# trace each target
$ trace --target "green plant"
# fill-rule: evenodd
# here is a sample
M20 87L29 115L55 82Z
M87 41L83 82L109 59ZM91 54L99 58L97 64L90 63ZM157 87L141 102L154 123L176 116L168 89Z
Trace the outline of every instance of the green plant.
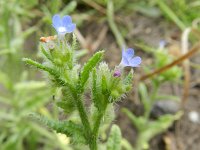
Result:
M200 17L199 12L198 14L199 6L200 5L198 0L186 1L188 0L179 0L167 1L163 1L155 0L155 2L166 17L173 21L181 30L183 30L187 27L192 25L193 20Z
M144 112L142 116L137 116L130 111L124 107L123 111L130 119L137 130L138 134L135 147L136 150L148 149L150 147L149 146L148 142L155 136L165 131L171 126L174 121L179 119L182 115L182 112L178 112L175 114L171 114L175 112L168 112L169 114L162 114L157 116L159 117L155 120L152 120L150 117L151 112L155 103L161 100L178 100L178 97L171 95L165 95L161 93L159 91L162 85L167 82L178 83L182 74L181 68L177 66L175 66L171 68L151 79L151 86L148 91L147 86L142 82L140 82L139 87L140 100L144 108ZM167 64L168 64L173 61L173 56L171 56L167 50L161 46L159 49L147 49L154 54L155 60L155 61L152 66L145 67L145 71L150 71L152 67L153 68L161 68ZM170 106L162 106L165 107L165 108Z
M28 37L37 30L37 26L30 26L30 20L37 16L31 12L38 3L38 1L30 0L28 4L27 1L9 0L9 2L5 0L1 0L0 3L0 16L2 16L0 22L0 69L0 137L0 149L5 150L16 149L20 150L27 149L34 150L41 146L45 149L64 148L55 134L48 131L44 128L39 125L34 121L28 118L27 114L31 111L44 112L42 113L51 116L50 112L43 106L49 101L50 97L48 96L50 91L46 83L46 82L35 81L29 78L35 75L31 72L24 71L24 66L21 61L22 56L28 54L24 50L24 46ZM54 140L61 144L51 144Z
M15 83L11 90L9 87L13 84L11 80L7 77L7 75L2 72L0 74L0 80L3 86L0 95L0 101L1 105L0 118L1 122L0 126L1 140L0 139L1 148L6 150L11 149L18 149L20 150L28 148L34 150L32 149L37 149L40 139L42 142L42 137L44 137L50 141L56 140L56 138L53 138L53 134L49 133L48 131L31 120L27 117L28 112L33 111L37 111L39 108L44 110L43 106L49 99L48 95L49 91L45 82L33 81L27 81L26 79L27 73L22 74L22 78L20 82ZM43 148L51 146L47 144ZM43 92L38 92L41 91Z
M134 57L134 53L133 49L124 50L123 52L122 61L116 69L110 70L105 62L101 63L105 51L100 51L96 53L87 61L82 68L77 62L76 49L76 36L74 35L66 41L66 37L65 34L73 32L75 26L72 22L70 16L65 16L61 19L59 15L54 15L53 20L53 26L59 35L52 37L47 37L41 46L41 51L45 59L45 63L42 64L25 57L23 61L43 71L48 73L48 76L55 90L55 97L57 106L63 109L64 113L70 114L78 112L79 119L71 117L62 121L52 120L43 116L35 115L33 116L39 121L60 133L63 133L70 137L71 141L75 143L88 145L91 150L95 150L98 149L98 142L99 130L102 124L106 123L103 118L106 116L108 117L114 115L108 111L113 109L113 103L121 99L125 93L129 91L131 87L133 73L131 70L127 76L123 72L123 67L128 66L137 67L141 62L141 57ZM89 92L91 99L89 102L85 97ZM87 105L84 103L90 103Z
M141 116L137 116L132 113L127 109L124 108L123 111L130 119L136 128L138 132L138 134L135 149L138 150L147 149L150 147L149 146L148 142L155 136L165 131L171 126L174 121L179 119L182 115L182 112L179 112L173 115L171 114L167 114L159 116L158 119L154 120L153 121L150 117L150 114L154 104L160 99L166 98L173 98L173 96L166 95L162 96L158 94L158 91L154 91L150 93L151 92L148 92L146 87L145 84L141 83L139 85L139 93L140 91L142 105L144 106L144 114ZM169 106L164 106L167 107Z

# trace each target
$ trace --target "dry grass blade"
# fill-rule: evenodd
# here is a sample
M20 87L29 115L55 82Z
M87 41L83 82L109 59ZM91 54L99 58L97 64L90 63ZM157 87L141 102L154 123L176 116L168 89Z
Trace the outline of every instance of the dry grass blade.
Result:
M98 4L91 0L81 0L84 2L88 5L92 7L98 11L103 14L106 14L106 9Z
M92 48L93 51L97 50L100 45L105 38L106 34L107 34L108 28L107 26L104 26L99 35L97 40L93 43Z
M189 66L190 62L189 59L187 59L183 61L184 77L184 85L183 89L182 102L182 107L184 107L184 103L185 104L187 100L189 95L190 79L190 64ZM181 47L182 53L183 55L187 53L188 53L188 38L190 31L191 33L191 28L186 28L183 33L182 38L182 45L181 43L182 49Z

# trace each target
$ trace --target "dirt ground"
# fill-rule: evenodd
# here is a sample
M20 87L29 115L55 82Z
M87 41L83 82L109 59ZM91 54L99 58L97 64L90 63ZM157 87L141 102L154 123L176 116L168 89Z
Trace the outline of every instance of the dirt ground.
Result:
M188 113L192 111L200 112L200 95L199 91L200 85L199 79L200 71L196 69L191 68L191 82L189 93L189 97L185 105L183 117L172 126L168 131L157 136L151 140L151 150L164 150L162 149L171 150L200 150L200 130L199 123L195 123L190 121L188 117ZM129 28L132 26L131 30L128 33L126 41L128 46L135 48L137 55L141 56L143 60L142 65L148 65L148 61L151 61L151 56L147 55L140 49L134 46L138 41L142 41L146 44L151 46L158 47L160 40L164 40L167 41L168 45L178 45L181 38L181 31L173 24L164 22L162 18L149 18L139 14L134 13L124 18L125 25L127 21L129 24ZM134 94L137 89L134 85L133 91L128 94L127 98L121 101L116 104L116 109L117 115L115 123L119 125L123 133L123 137L129 140L133 145L137 136L137 132L128 118L121 111L121 107L126 107L137 115L142 114L143 110L142 106L140 104L138 99L135 99L135 94ZM107 33L101 42L98 49L106 49L106 56L105 61L108 62L109 66L113 67L119 63L121 59L121 52L111 31L108 29ZM100 24L96 24L92 23L87 25L91 26L86 29L81 29L81 31L86 38L93 39L97 39L102 30L102 28L108 25L104 23ZM175 92L171 85L166 85L161 91L170 93L181 97L182 89L182 85L175 85ZM140 67L139 69L135 69L135 81L143 73ZM200 63L199 56L196 54L191 60L196 63Z

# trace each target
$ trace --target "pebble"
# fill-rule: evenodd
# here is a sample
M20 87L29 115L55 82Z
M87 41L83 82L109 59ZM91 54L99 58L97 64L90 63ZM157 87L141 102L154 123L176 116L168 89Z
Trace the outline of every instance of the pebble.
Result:
M150 116L153 118L157 118L163 115L168 114L174 114L180 110L180 104L178 102L171 100L163 100L159 101L155 102L155 103L152 108L151 111Z

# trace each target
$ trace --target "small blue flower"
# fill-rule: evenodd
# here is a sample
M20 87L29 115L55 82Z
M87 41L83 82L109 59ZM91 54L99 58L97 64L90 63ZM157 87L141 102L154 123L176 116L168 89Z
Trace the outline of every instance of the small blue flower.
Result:
M139 66L141 63L141 58L138 56L134 56L134 49L130 48L127 48L127 50L123 49L122 52L122 58L121 62L119 66L124 67L128 66L133 67L139 67Z
M59 18L61 17L57 14L53 16L52 21L52 26L54 27L58 34L58 36L62 36L61 37L65 35L66 33L70 33L74 31L76 27L76 24L72 23L72 21L71 17L67 15L61 18Z
M120 77L123 71L123 68L128 66L131 67L139 67L139 64L140 66L142 60L141 59L139 56L134 56L134 49L130 48L125 49L127 50L123 49L122 52L122 59L119 65L120 66L117 66L114 72L113 76L116 77Z
M167 44L165 40L161 40L159 43L159 49L164 49L164 48L166 45Z

